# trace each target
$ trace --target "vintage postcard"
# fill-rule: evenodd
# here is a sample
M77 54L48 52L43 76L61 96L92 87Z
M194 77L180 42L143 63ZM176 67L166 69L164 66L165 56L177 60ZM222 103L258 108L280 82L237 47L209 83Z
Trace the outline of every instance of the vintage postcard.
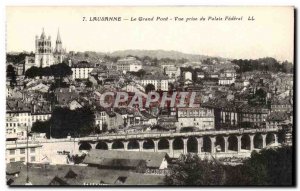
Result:
M259 7L161 6L146 7L70 6L6 6L6 139L5 143L6 179L8 186L155 186L295 186L295 178L294 93L294 7L288 6L284 7L266 6Z

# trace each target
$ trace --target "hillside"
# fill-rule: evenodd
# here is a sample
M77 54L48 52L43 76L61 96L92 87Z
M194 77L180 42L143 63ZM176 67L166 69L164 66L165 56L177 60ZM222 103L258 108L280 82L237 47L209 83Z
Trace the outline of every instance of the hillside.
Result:
M211 58L211 57L203 55L190 54L184 53L177 51L156 50L155 50L125 50L121 51L115 51L107 55L111 56L115 56L124 57L128 55L130 55L140 57L148 56L152 58L162 59L163 58L182 59L187 59L191 61L199 61L207 58Z

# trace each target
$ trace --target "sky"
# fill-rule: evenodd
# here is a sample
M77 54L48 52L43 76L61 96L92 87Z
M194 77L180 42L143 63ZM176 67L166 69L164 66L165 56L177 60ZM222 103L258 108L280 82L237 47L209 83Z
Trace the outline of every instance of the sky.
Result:
M118 50L135 49L155 50L157 49L181 51L181 52L188 53L239 59L253 59L265 57L273 57L281 61L287 60L293 62L294 44L294 12L293 7L184 7L90 7L86 6L78 7L6 7L6 51L34 51L35 47L35 35L40 36L43 28L47 36L50 35L54 45L58 29L59 28L63 46L69 51L89 51L110 52ZM120 17L130 20L122 20L121 22L93 21L83 21L83 17L111 17L109 16ZM134 18L142 17L146 18L154 16L154 20L158 17L168 17L168 21L130 21L131 17ZM180 21L175 21L175 17L181 17L185 19L191 17L199 18L204 17L207 21L194 21L190 22ZM243 17L242 21L224 21L225 16L230 16ZM222 17L222 21L207 20L208 17ZM253 17L255 21L249 21L247 17Z

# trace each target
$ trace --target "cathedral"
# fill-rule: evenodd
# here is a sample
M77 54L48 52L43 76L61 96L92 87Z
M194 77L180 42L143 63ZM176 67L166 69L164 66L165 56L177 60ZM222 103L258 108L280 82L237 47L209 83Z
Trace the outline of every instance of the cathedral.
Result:
M35 54L34 58L26 58L25 63L25 70L26 70L33 66L38 67L48 67L54 64L57 64L62 62L64 58L66 51L62 46L62 41L60 35L59 30L58 30L54 51L52 48L51 36L46 36L44 29L43 29L42 33L39 38L38 34L35 38Z

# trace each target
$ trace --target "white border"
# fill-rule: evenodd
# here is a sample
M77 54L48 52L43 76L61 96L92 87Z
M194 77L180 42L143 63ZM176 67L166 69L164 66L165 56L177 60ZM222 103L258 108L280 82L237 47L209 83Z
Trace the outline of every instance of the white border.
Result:
M5 11L5 6L11 6L24 5L28 6L39 5L49 5L66 6L71 5L75 6L86 5L95 5L102 6L100 5L117 6L162 6L190 5L197 6L205 5L208 6L236 6L240 5L245 6L266 5L271 6L292 5L299 9L299 0L239 0L225 0L221 1L213 0L175 0L171 1L163 0L145 0L141 1L135 0L102 0L100 3L96 0L47 0L0 0L0 21L1 25L0 30L0 58L1 62L0 73L0 92L0 122L2 129L0 132L2 152L0 152L0 161L2 171L0 175L1 177L0 190L6 190L10 189L6 186L5 173L5 146L4 142L5 138L5 85L6 78L5 69ZM297 102L296 109L297 107L297 116L295 116L298 125L299 112L298 111L299 106ZM299 69L297 65L298 70L296 75L298 76L297 83L297 91L300 86L298 73ZM142 188L145 190L153 190L156 188ZM215 187L209 189L217 190L221 188ZM47 190L51 190L51 186L43 189ZM297 137L299 137L300 130L298 128L297 133L298 131ZM299 147L297 144L297 153L299 153ZM297 26L299 23L299 19L297 19ZM299 174L298 177L297 183L299 183ZM197 189L207 189L205 188L194 188ZM253 188L256 189L265 189L263 188ZM296 52L298 58L298 49ZM120 190L125 188L116 188ZM140 189L143 187L135 188L136 189ZM172 188L163 188L166 189L174 189ZM17 190L22 190L26 188L19 189ZM296 43L298 44L298 38ZM82 189L80 188L74 188L77 189Z

